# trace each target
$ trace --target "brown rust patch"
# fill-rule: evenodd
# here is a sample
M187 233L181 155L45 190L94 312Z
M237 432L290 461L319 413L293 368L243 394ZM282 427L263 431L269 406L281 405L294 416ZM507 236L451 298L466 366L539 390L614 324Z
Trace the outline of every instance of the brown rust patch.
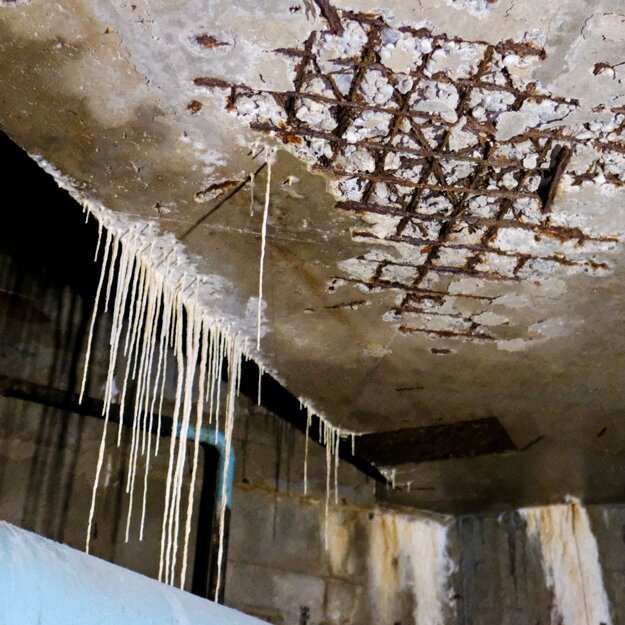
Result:
M229 180L223 182L214 184L209 186L204 192L210 192L217 191L221 192L230 189L238 184L238 182L234 180Z
M289 143L299 145L301 145L303 142L302 138L296 135L292 134L285 134L283 138L283 142L285 143Z
M191 114L195 114L197 113L201 110L203 105L200 101L196 100L192 100L187 106L187 112L188 110Z
M596 63L593 69L593 73L594 75L598 75L605 71L606 70L610 70L612 69L612 65L608 63L604 62L598 62L600 63Z
M205 77L198 77L194 79L194 84L199 87L218 88L230 89L231 85L228 81L226 81L218 78L203 76Z
M325 306L326 309L346 309L344 308L352 309L356 309L362 305L366 305L367 301L362 299L360 300L355 300L347 302L344 302L329 306Z
M195 194L196 200L201 201L209 200L217 197L240 184L240 181L230 180L229 180L213 184Z
M199 45L206 49L212 49L225 46L230 45L229 43L221 41L210 35L204 33L195 37L195 42Z
M332 32L338 35L342 35L344 31L342 23L337 10L328 0L314 0L319 8L322 15L326 20Z

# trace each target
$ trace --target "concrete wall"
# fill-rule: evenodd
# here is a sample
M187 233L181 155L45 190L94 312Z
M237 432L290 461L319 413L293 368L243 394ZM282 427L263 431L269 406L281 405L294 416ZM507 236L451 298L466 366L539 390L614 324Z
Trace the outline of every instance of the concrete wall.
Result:
M582 507L572 504L494 514L459 517L450 536L458 548L457 603L457 625L537 625L625 623L625 506L619 505ZM532 531L537 517L542 525L539 532Z
M348 465L340 465L339 504L332 497L326 518L325 493L325 452L315 445L310 446L309 477L312 489L307 497L303 496L304 436L257 408L251 407L240 416L236 432L237 476L231 530L226 599L228 604L276 623L301 623L338 625L418 622L443 625L452 612L444 604L453 593L447 587L447 569L454 565L445 557L445 538L452 520L376 508L372 483Z
M578 506L461 517L457 519L433 517L410 510L387 510L377 507L373 484L349 465L340 466L338 503L331 502L327 516L325 500L326 460L324 451L312 442L309 451L309 495L303 496L304 436L261 408L241 398L235 430L236 473L226 584L226 603L283 625L492 625L598 625L602 622L625 623L625 549L624 544L625 508L618 506L591 507L587 513ZM84 546L88 511L102 422L16 399L0 399L0 518L79 548ZM0 373L66 389L78 388L94 281L75 282L71 264L56 274L50 267L65 253L70 260L78 253L62 239L42 250L49 222L37 238L33 229L16 250L16 229L0 240ZM129 440L127 431L118 450L113 427L106 451L101 492L97 503L92 545L94 554L154 577L157 573L166 454L154 462L148 494L149 511L144 542L137 541L136 511L129 543L125 542L125 523L128 500L124 491ZM107 317L102 317L97 331L89 394L99 397L107 354ZM65 226L76 242L93 236L75 207L74 225ZM89 255L79 261L87 267L93 250L85 243Z
M345 466L341 471L341 504L329 508L327 549L325 543L324 454L311 448L310 469L313 492L305 498L302 493L303 437L257 407L242 407L236 431L237 464L226 587L226 603L274 623L300 623L340 625L378 623L410 625L537 625L576 623L561 619L561 611L576 613L549 584L541 538L529 534L525 512L466 516L455 519L433 518L407 511L376 509L370 483ZM40 407L14 400L0 402L2 433L0 440L0 517L78 547L84 544L89 497L102 421L44 413ZM97 532L93 544L96 555L153 576L157 573L163 470L154 472L150 494L150 514L144 543L139 543L135 532L128 545L123 538L127 499L123 492L124 458L111 443L109 481L98 499ZM601 573L614 624L624 623L625 569L625 506L592 506L587 513L598 550ZM572 568L564 581L578 597L593 604L602 603L595 590L584 590L575 570L587 565L562 557L563 566ZM582 560L588 557L588 535L577 535ZM564 531L562 539L571 544L571 535ZM556 541L558 525L553 523Z

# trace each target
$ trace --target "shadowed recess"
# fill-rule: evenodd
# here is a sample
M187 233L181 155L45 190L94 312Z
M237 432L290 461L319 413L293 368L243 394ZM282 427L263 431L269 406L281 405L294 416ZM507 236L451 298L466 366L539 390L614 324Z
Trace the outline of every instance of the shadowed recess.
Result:
M359 437L356 444L356 454L378 465L398 465L410 463L417 463L455 458L464 458L515 451L517 448L497 418L486 418L449 424L404 429L386 432L366 434Z

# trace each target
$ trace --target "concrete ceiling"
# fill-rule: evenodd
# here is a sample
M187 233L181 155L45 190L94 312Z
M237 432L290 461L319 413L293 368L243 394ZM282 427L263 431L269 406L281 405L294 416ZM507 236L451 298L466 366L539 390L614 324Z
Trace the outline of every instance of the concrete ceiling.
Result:
M560 501L568 493L593 501L623 500L625 427L621 424L625 343L623 328L625 136L625 12L620 1L449 0L387 1L382 11L371 1L250 0L15 1L0 0L0 127L30 153L45 158L77 188L113 210L153 219L184 242L198 272L215 278L223 294L215 305L245 320L253 335L267 157L272 163L261 359L293 394L309 399L335 425L359 432L411 431L362 441L362 453L394 474L397 488L383 495L394 501L445 511Z

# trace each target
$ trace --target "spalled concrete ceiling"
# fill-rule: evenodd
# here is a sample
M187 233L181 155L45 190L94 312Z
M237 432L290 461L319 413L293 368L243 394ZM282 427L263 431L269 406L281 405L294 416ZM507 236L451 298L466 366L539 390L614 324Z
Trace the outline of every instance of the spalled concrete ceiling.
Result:
M307 398L336 425L359 432L411 431L363 441L362 452L394 473L397 488L385 496L401 503L446 510L559 501L568 493L593 501L621 500L625 482L621 466L625 445L625 427L621 423L625 345L623 326L625 138L625 12L620 1L434 0L385 2L382 10L372 1L235 1L165 0L29 2L0 0L0 127L31 154L43 157L85 193L111 209L153 219L184 242L200 274L211 276L221 295L214 305L239 318L254 332L262 217L269 160L273 158L261 358L293 394Z

